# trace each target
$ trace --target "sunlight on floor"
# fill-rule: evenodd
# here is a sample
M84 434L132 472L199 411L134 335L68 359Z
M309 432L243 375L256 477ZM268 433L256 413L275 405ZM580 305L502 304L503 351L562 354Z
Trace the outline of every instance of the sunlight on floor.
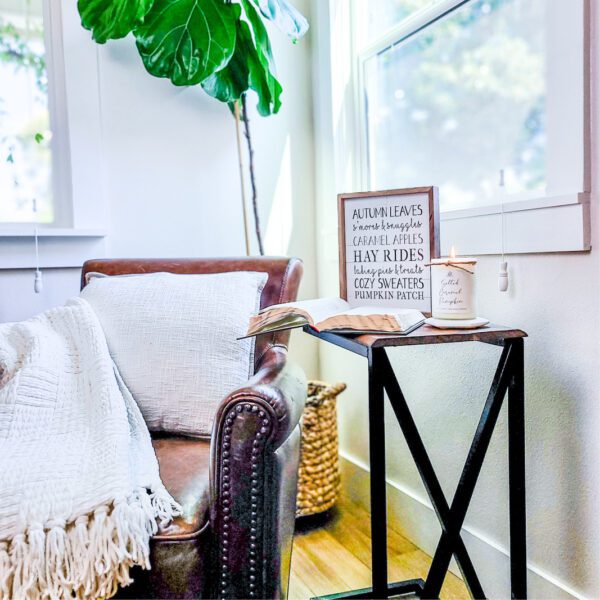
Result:
M343 497L331 514L312 517L297 523L293 552L289 596L290 600L306 600L312 597L363 588L371 586L369 515L363 508ZM411 542L398 534L391 525L388 532L389 572L389 581L398 581L426 576L432 559ZM442 600L462 600L470 597L464 583L453 574L448 574L441 595Z

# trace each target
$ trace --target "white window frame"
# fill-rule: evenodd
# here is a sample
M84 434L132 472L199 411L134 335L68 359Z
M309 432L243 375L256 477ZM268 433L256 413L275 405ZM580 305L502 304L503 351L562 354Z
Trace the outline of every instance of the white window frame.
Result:
M582 54L583 73L579 74L584 99L581 147L577 149L581 179L580 189L557 196L530 196L500 204L441 212L441 250L446 255L451 245L455 245L461 252L476 255L551 252L590 250L590 100L589 96L590 64L589 0L584 0ZM336 191L367 190L369 186L363 78L365 61L381 51L419 31L470 0L442 0L416 13L388 31L359 51L357 47L354 6L361 0L329 0L325 24L321 26L323 36L327 27L330 38L327 44L323 38L317 44L314 67L324 73L317 55L329 51L331 88L318 90L317 114L331 111L330 121L337 167L335 181Z
M48 103L52 133L52 179L55 223L37 226L40 242L40 267L78 267L88 258L104 256L106 252L105 241L107 222L107 213L103 190L103 172L99 49L90 39L90 34L81 27L76 3L48 2L44 1L44 27L46 58L48 73ZM0 223L0 269L29 268L34 266L33 238L36 227L34 223Z
M52 180L55 221L51 226L58 227L67 227L72 224L72 191L70 177L71 172L70 161L70 149L68 137L68 123L67 104L65 84L65 69L62 42L62 23L60 6L57 7L48 2L43 4L43 14L48 85L48 106L52 135Z

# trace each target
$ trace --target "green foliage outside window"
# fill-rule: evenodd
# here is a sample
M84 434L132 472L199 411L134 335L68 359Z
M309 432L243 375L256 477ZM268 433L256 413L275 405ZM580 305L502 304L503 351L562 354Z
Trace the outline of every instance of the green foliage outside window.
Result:
M18 219L50 222L54 219L49 182L50 149L47 142L50 137L41 132L48 130L47 99L47 78L45 54L43 44L43 29L36 18L28 22L27 28L19 27L8 16L0 14L0 64L9 78L0 89L0 165L4 165L5 174L11 182L8 188L3 188L4 202L0 204L0 221ZM6 107L7 98L16 92L12 88L12 73L16 76L23 73L32 83L31 92L39 112L19 128L14 127ZM38 215L30 215L34 197L37 201Z

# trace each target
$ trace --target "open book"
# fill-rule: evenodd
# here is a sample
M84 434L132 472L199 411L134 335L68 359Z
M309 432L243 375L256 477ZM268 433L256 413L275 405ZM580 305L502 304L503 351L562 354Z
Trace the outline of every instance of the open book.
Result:
M308 300L270 306L262 310L251 319L246 337L289 329L298 328L308 325L318 332L329 331L340 333L386 333L407 334L421 325L425 319L422 313L414 309L400 309L373 307L362 307L352 308L345 300L338 298L325 298L321 299Z

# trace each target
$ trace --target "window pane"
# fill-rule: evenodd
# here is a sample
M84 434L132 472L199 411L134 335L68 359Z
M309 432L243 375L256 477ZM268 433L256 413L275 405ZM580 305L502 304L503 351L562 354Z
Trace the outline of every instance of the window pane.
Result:
M498 194L522 194L544 192L546 188L546 65L545 42L547 0L473 0L399 44L368 60L365 65L370 184L374 189L438 184L442 209L454 209L497 202ZM506 189L498 188L502 176Z
M52 199L50 133L42 8L42 0L0 0L0 222L52 222L54 218ZM34 198L37 204L38 212L37 218L33 210Z
M376 0L375 4L373 0L351 0L356 3L359 44L363 46L369 43L376 37L382 34L396 25L401 21L419 11L439 1L440 0Z

